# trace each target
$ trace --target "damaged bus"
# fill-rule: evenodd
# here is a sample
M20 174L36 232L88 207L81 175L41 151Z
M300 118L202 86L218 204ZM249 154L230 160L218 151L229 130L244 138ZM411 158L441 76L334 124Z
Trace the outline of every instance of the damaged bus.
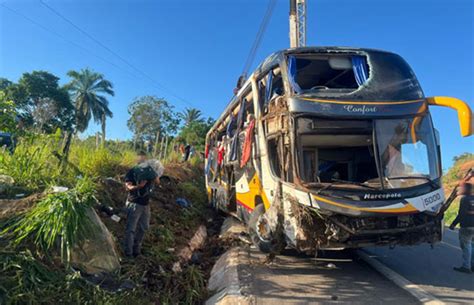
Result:
M462 137L472 134L471 111L466 103L451 97L425 97L414 73L406 62L398 55L380 50L332 47L306 47L283 50L270 55L245 82L206 136L206 184L210 202L214 207L237 217L246 223L253 242L264 252L280 250L287 246L312 254L319 249L338 249L380 245L409 245L423 243L435 243L441 240L444 197L441 180L440 141L430 115L430 106L445 106L457 110Z

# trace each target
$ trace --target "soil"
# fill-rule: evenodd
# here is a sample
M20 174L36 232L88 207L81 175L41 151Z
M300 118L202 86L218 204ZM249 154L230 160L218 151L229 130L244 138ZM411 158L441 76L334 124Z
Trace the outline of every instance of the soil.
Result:
M40 193L38 194L34 194L24 198L18 199L0 199L0 219L5 219L22 213L26 211L34 205L38 201L45 195Z
M173 271L173 265L179 260L178 254L185 247L201 225L205 226L207 230L207 237L203 246L199 249L195 250L190 260L181 264L183 277L190 266L197 267L203 275L206 287L210 272L216 260L228 249L228 245L219 239L220 228L224 218L208 207L207 203L197 202L197 198L202 198L201 194L196 194L196 198L186 198L185 193L190 194L182 189L182 182L189 182L198 186L198 190L204 192L202 169L181 163L166 165L164 174L165 178L161 180L160 185L155 186L150 200L151 214L150 227L146 234L141 255L133 261L123 260L121 273L122 277L130 279L143 288L144 293L171 290L179 293L177 286L181 287L183 279ZM99 214L104 223L116 239L117 245L119 249L124 238L126 219L125 203L127 195L123 181L125 172L118 175L116 179L109 178L101 180L97 196L103 206ZM187 208L179 206L175 200L181 196L191 202L191 207ZM111 214L118 215L121 219L118 223L111 219ZM119 253L123 256L122 248Z

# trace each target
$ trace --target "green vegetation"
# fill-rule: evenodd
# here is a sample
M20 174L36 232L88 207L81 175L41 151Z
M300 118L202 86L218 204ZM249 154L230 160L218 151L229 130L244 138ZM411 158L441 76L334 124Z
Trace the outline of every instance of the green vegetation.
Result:
M94 191L94 184L92 180L88 178L80 178L73 189L62 192L48 194L45 198L40 201L30 210L23 215L17 215L1 233L10 240L15 247L26 241L30 241L34 244L37 251L41 256L48 256L50 251L52 251L55 245L59 245L61 259L64 264L69 264L71 252L72 248L80 242L89 236L93 229L93 224L86 214L87 210L90 209L95 202Z
M453 158L454 163L452 167L447 171L443 177L443 184L445 191L446 196L450 196L449 195L457 184L465 175L470 168L474 167L474 154L470 153L464 153L460 155ZM459 207L459 197L453 201L453 202L449 208L445 213L444 220L447 225L451 224L457 214Z
M59 134L36 136L32 135L23 137L17 146L13 154L6 152L0 153L0 174L9 175L15 180L16 186L24 188L26 192L31 192L44 189L51 184L57 183L70 185L70 183L67 175L62 175L57 165L57 160L52 152L59 147L60 143L59 138Z
M474 154L470 153L464 153L460 155L453 158L454 165L444 174L443 179L443 184L447 187L453 187L459 180L463 178L469 168L474 167Z
M164 99L146 95L137 98L130 104L128 126L135 135L131 141L106 140L106 120L113 116L107 99L115 94L112 84L105 76L89 69L68 72L66 81L61 82L59 77L45 71L26 72L15 82L0 77L0 132L12 133L16 147L0 148L0 174L12 177L15 185L1 188L0 199L9 198L6 203L20 206L8 214L0 214L0 304L151 304L157 302L161 304L197 304L205 300L207 293L205 282L208 275L209 262L194 265L183 263L181 273L172 271L179 248L185 246L196 230L209 216L205 211L206 196L204 192L200 151L204 149L205 135L213 123L212 119L203 117L199 109L187 109L182 113L175 112L174 107ZM114 278L115 284L128 280L134 283L134 287L121 291L109 292L110 287L88 281L84 275L70 268L75 259L72 252L92 235L95 225L88 215L97 201L112 206L119 215L126 196L122 183L117 181L135 163L136 151L143 149L169 166L167 169L173 180L168 189L154 199L152 210L152 224L144 242L143 256L132 263L122 263L120 272ZM104 213L101 219L111 233L120 241L124 232L124 221L117 223ZM177 147L187 143L194 145L197 153L186 163L181 163L182 156ZM101 134L81 140L78 135L89 127L91 121L101 126ZM179 197L184 197L193 204L190 208L181 208L173 202ZM66 192L52 192L54 186L68 187ZM17 194L32 195L24 199L14 199Z
M30 251L15 252L11 251L0 250L0 304L88 304L92 305L99 304L120 304L120 297L88 283L76 272L68 274L45 264L33 256Z

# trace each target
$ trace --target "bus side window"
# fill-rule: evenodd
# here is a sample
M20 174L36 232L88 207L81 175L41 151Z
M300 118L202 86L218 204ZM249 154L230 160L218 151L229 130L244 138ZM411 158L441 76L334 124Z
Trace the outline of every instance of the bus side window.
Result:
M272 171L276 177L281 177L281 164L279 155L278 150L279 142L279 138L273 138L268 140L268 145L269 155L268 155L272 169Z
M261 113L265 113L265 106L267 103L266 99L267 85L268 74L258 81L258 87L259 103L260 111Z
M271 82L271 88L269 96L267 96L268 101L267 102L267 103L277 97L280 96L284 95L283 80L281 74L281 70L279 67L272 70L272 74L273 76Z

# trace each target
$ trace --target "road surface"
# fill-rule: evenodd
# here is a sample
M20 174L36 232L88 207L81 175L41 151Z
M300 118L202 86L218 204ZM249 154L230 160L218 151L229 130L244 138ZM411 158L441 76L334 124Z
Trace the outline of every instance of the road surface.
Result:
M371 254L382 263L415 284L419 285L423 289L445 303L450 304L474 304L474 274L465 274L453 271L453 266L461 266L461 251L458 240L457 231L453 231L446 229L444 237L442 242L436 245L433 249L428 245L423 245L408 247L398 247L394 249L390 249L386 247L364 249L367 253Z
M267 256L251 246L241 254L240 271L239 278L244 287L242 293L252 296L256 304L339 304L343 303L360 304L419 304L419 301L405 290L397 286L363 261L352 251L327 251L320 253L317 259L287 249L283 254L268 262ZM474 304L474 274L464 274L453 271L452 267L461 265L461 254L456 231L445 230L444 240L432 249L430 245L423 245L391 249L387 247L367 248L363 250L389 268L441 301L447 304ZM234 234L245 231L245 227L236 220L227 219L222 230Z
M349 252L325 252L316 259L307 256L299 255L291 251L286 251L284 255L277 256L272 263L266 263L266 256L252 247L248 250L246 259L248 263L242 269L241 279L245 288L243 292L254 297L255 303L259 305L276 304L372 304L418 304L417 300L405 291L395 285Z

